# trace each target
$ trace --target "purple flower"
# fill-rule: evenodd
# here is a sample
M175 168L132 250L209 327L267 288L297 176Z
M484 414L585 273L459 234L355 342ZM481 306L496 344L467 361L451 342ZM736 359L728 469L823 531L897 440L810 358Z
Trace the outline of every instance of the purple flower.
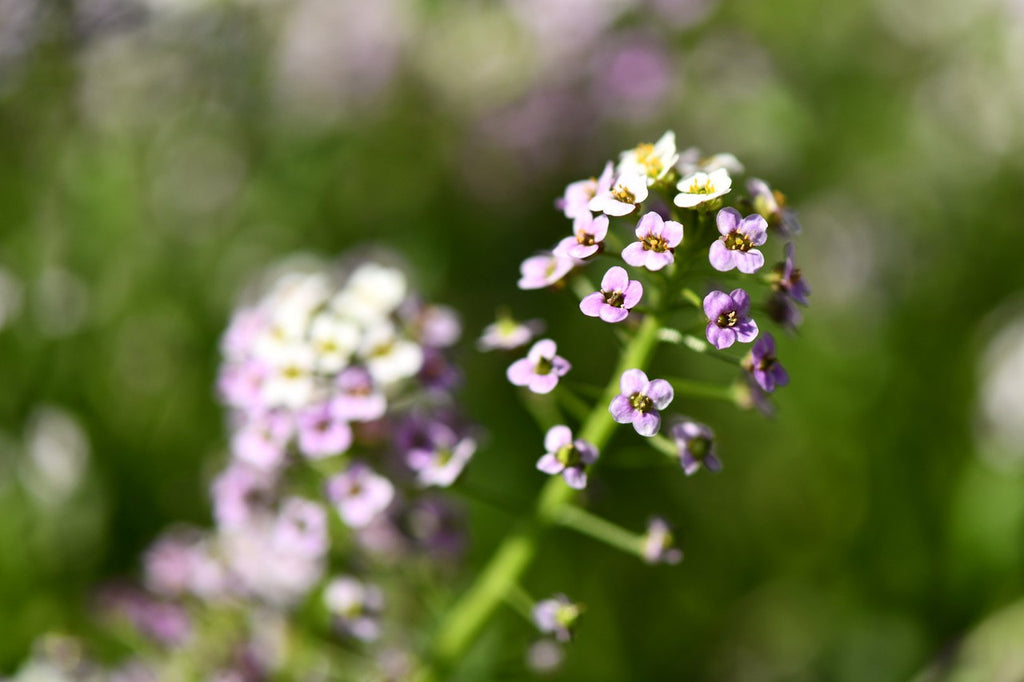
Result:
M240 460L265 471L274 469L284 462L285 450L293 431L293 421L289 415L283 412L273 411L260 414L251 415L233 435L231 441L232 453Z
M335 624L337 628L362 641L372 641L377 639L380 633L379 616L384 604L382 592L377 586L364 583L350 576L341 576L330 581L325 588L323 598L328 611L335 619Z
M342 520L351 528L361 528L367 526L374 518L388 507L394 498L394 486L388 479L374 473L367 465L360 462L353 462L345 471L330 478L327 482L327 497L335 505Z
M750 297L744 290L738 288L727 294L720 291L712 291L705 298L703 302L704 311L709 320L706 330L706 336L709 342L720 350L732 346L737 340L744 343L752 341L758 334L757 324L749 317Z
M303 454L313 459L319 459L333 455L344 453L352 445L353 436L351 428L347 422L338 418L330 403L322 403L305 409L298 413L296 420L298 431L298 445Z
M520 267L521 276L517 284L519 288L525 290L538 289L553 285L558 282L573 269L576 263L574 259L567 256L550 253L545 253L525 259Z
M765 303L765 308L769 318L786 329L789 332L793 333L801 323L803 318L802 314L791 298L783 292L777 291L772 293Z
M562 474L566 484L575 489L584 489L587 482L586 467L598 459L598 449L583 439L573 439L571 430L566 425L557 425L548 430L544 442L546 452L538 461L536 465L538 470L551 475Z
M572 631L582 611L582 607L572 602L563 594L558 594L552 598L540 601L535 604L532 614L534 622L541 632L547 634L553 634L558 641L565 642L572 638Z
M568 257L580 260L598 253L608 232L609 218L603 214L595 218L589 211L575 217L573 227L573 236L567 237L560 241L553 251L555 255Z
M387 407L386 397L376 387L371 376L365 369L358 367L350 367L341 372L336 379L336 384L339 394L332 399L330 404L332 414L339 420L363 422L377 420L385 414Z
M425 425L423 442L408 450L405 455L405 460L409 467L415 472L420 485L446 487L454 482L476 450L476 443L474 439L460 436L449 426L441 422L431 422Z
M443 394L453 390L462 382L462 375L456 367L443 352L435 348L426 347L424 351L423 363L417 377L421 384L428 390Z
M257 513L266 510L274 498L275 479L271 474L239 461L234 461L214 479L211 488L211 494L213 502L213 516L218 526L222 529L237 528L246 524Z
M267 365L259 360L248 360L240 363L228 363L223 366L218 377L218 391L226 405L248 411L257 411L263 407L262 391L264 383L269 373Z
M769 185L762 180L755 178L750 178L747 183L747 189L751 196L751 202L754 210L765 218L771 227L777 229L785 235L795 235L801 233L801 227L794 211L787 207L786 197L777 190L772 190Z
M683 240L683 225L674 221L666 221L657 213L652 211L644 215L637 224L635 232L638 241L631 243L622 252L622 258L628 264L638 267L644 267L652 271L660 270L674 261L674 250Z
M766 333L755 342L750 353L742 363L759 387L769 394L779 387L789 384L789 375L776 358L776 348L774 339L770 333Z
M713 432L707 425L685 418L673 426L670 433L679 450L680 460L684 473L688 476L697 472L702 465L713 471L720 471L721 463L715 453Z
M681 550L674 546L674 540L670 527L666 521L659 517L654 517L649 521L647 529L643 539L643 557L645 561L653 564L657 563L676 564L682 560L683 554Z
M794 265L795 246L789 242L785 248L785 261L776 265L773 270L770 280L774 290L786 295L794 301L804 306L808 305L807 297L810 293L810 289L802 276L801 270Z
M327 512L318 504L300 497L288 497L282 503L280 511L274 523L273 545L278 550L289 554L313 558L324 556L329 546L328 525Z
M659 431L661 419L659 410L664 409L672 401L674 394L672 387L667 381L660 379L649 381L647 375L639 369L632 369L624 371L620 380L621 394L615 397L608 408L615 421L621 424L632 423L638 434L651 437Z
M755 214L742 218L737 210L727 207L719 211L716 218L717 227L722 237L714 242L710 247L709 258L711 265L717 270L724 272L735 268L745 274L752 274L764 265L764 257L760 250L753 248L765 243L767 236L767 223L762 216Z
M546 394L553 390L557 384L560 377L564 375L571 369L571 365L567 360L556 354L557 348L556 343L550 339L543 339L536 342L529 351L527 357L516 361L507 369L507 376L512 385L528 387L530 391L540 394Z
M537 334L543 330L543 321L535 319L520 323L507 314L499 314L497 321L485 327L476 345L480 351L486 351L498 349L510 350L526 344Z
M615 323L625 320L629 312L639 301L643 292L642 284L638 281L629 279L626 270L618 266L613 266L604 275L601 285L601 291L590 294L584 297L580 304L580 310L586 315L592 317L600 317L604 322Z

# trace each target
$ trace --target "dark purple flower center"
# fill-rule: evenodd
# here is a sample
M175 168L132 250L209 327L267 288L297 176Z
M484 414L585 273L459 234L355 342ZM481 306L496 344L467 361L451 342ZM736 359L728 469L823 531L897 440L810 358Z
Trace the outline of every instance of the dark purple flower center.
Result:
M579 450L571 443L558 449L555 453L555 457L559 463L566 467L575 467L580 465L582 461Z
M673 251L662 237L649 234L640 239L644 251L654 251L659 253Z
M730 250L738 250L742 252L746 252L753 248L753 244L749 237L737 231L732 231L725 239L726 248Z
M537 362L535 368L536 375L547 375L553 370L553 363L551 359L542 356Z
M616 290L610 292L602 290L602 294L604 297L607 304L611 306L620 308L624 306L624 293Z
M633 408L641 412L649 412L653 406L653 400L643 393L638 392L630 395L629 402Z
M712 442L709 438L703 437L696 437L687 443L687 448L693 457L698 460L702 460L710 453Z
M738 313L734 310L730 310L721 314L720 314L716 320L716 326L723 328L730 328L736 326L739 322L739 318Z

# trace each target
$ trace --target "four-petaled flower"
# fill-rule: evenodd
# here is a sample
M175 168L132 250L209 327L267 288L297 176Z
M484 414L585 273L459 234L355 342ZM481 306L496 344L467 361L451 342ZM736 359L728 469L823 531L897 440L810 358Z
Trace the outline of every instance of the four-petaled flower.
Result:
M518 282L518 288L525 290L544 288L555 284L573 269L576 263L575 259L549 252L528 258L520 266L521 277Z
M719 168L709 173L698 171L682 179L677 185L679 192L674 199L675 205L684 208L693 208L722 196L731 191L732 181L728 171L724 168Z
M737 340L744 343L752 341L758 336L758 325L749 316L750 298L746 291L738 288L727 294L721 291L712 291L704 298L703 309L709 320L706 330L707 340L719 350L732 346Z
M582 260L597 253L600 249L607 234L609 221L608 217L604 215L595 217L588 211L578 215L574 218L573 229L574 236L567 237L560 241L553 251L553 255Z
M707 425L685 418L671 428L671 436L679 450L680 462L684 472L687 476L695 474L703 465L712 471L721 471L721 463L715 453L713 432Z
M627 215L635 210L637 206L647 199L648 189L646 176L634 171L628 171L619 175L609 188L598 187L598 192L588 204L589 210L614 217Z
M642 296L643 291L642 284L636 280L630 280L625 269L618 266L613 266L605 274L601 283L601 291L592 293L584 297L580 304L580 310L586 315L592 317L598 317L606 322L615 323L625 320L632 308L637 305Z
M674 392L669 382L662 379L649 380L646 374L637 368L624 371L620 379L620 394L610 402L609 410L615 421L622 424L632 423L637 433L644 436L653 436L659 431L661 419L659 410L664 409L673 400Z
M418 444L406 452L405 459L410 468L415 471L418 483L423 486L449 487L456 480L476 450L476 443L473 438L460 436L450 427L442 422L431 422L426 426L424 442Z
M756 247L765 243L767 236L767 223L761 215L755 214L744 217L735 209L727 207L720 210L716 217L717 228L722 236L710 246L709 257L710 263L716 270L724 272L735 268L745 274L753 274L765 264L764 255Z
M571 368L571 364L564 358L557 355L557 345L552 339L543 339L536 342L528 352L527 357L514 362L507 370L507 377L512 384L518 386L526 386L530 391L540 394L548 393L554 389L560 377L566 374Z
M750 353L744 360L743 366L751 375L756 384L767 393L773 392L775 388L787 385L789 381L789 374L777 360L775 341L770 333L766 333L755 342Z
M571 640L574 626L582 612L581 605L573 603L563 594L558 594L552 598L540 601L535 604L532 614L534 622L540 631L546 634L553 634L558 641L565 642Z
M585 488L587 481L586 467L596 461L599 453L595 446L582 439L573 439L572 433L568 426L557 425L548 430L544 441L545 453L536 464L537 469L547 474L556 475L561 473L566 483L571 487L577 489Z
M637 224L635 232L637 240L625 247L622 252L622 258L627 264L637 267L643 267L652 271L660 270L674 261L674 250L683 240L683 225L674 221L666 221L657 213L652 211L644 215Z
M497 349L508 350L514 349L524 345L534 338L543 328L543 321L535 319L523 322L519 322L506 313L499 313L496 321L485 328L477 342L477 348L481 351L488 351Z

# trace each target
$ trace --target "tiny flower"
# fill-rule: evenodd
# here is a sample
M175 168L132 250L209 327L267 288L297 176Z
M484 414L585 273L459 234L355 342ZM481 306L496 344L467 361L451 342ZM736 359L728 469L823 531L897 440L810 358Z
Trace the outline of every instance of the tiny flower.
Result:
M630 310L640 301L643 292L642 285L638 280L629 280L627 272L619 266L613 266L605 274L602 280L601 291L595 292L584 297L579 305L581 310L586 316L597 317L609 323L616 323L626 319Z
M575 217L573 227L574 236L564 238L554 249L553 254L581 260L593 255L599 251L607 234L609 221L608 217L604 215L594 217L589 211Z
M619 174L631 172L645 176L649 186L654 184L663 178L672 170L679 158L676 146L675 135L673 131L668 131L654 144L645 143L638 146L621 154L617 170Z
M263 407L263 385L269 373L267 365L259 360L252 359L237 363L230 363L223 366L218 377L218 391L224 401L227 405L245 410L257 410Z
M637 368L624 371L619 381L621 393L613 399L609 407L610 412L616 422L621 424L632 423L638 434L651 437L659 431L661 419L659 410L664 409L673 400L674 392L670 383L662 379L649 380L646 374Z
M581 439L573 439L571 430L566 425L557 425L548 430L544 442L546 453L537 461L536 468L545 473L553 475L562 474L566 484L575 489L584 489L587 482L586 467L598 459L598 450L590 443Z
M211 485L211 495L213 503L213 515L219 529L231 529L245 525L257 514L268 508L274 498L275 478L271 473L235 460L215 478Z
M694 474L700 469L702 465L713 471L720 471L721 463L715 453L713 431L706 425L689 419L685 419L672 427L671 436L679 450L681 466L687 476Z
M540 601L535 604L532 615L535 624L542 633L553 634L558 641L563 642L571 640L574 628L583 610L581 605L573 603L563 594L558 594L552 598Z
M590 214L589 203L598 193L606 191L611 187L613 178L613 164L608 161L600 178L591 178L578 181L569 184L561 198L556 201L556 207L563 211L565 217L572 219L584 214Z
M793 332L801 324L803 317L801 313L790 296L785 293L780 291L776 291L769 297L765 303L765 309L770 319L784 327L789 332Z
M633 212L639 204L646 200L648 193L646 176L636 172L632 171L620 174L610 188L603 192L599 192L588 204L589 211L600 212L612 217L623 216Z
M379 615L383 608L384 602L381 590L375 585L364 583L350 576L341 576L330 581L325 588L323 598L328 611L335 619L336 626L341 630L362 641L372 641L378 639L380 632Z
M377 389L371 376L365 369L358 367L349 367L338 375L335 382L338 393L330 402L332 414L338 419L346 421L366 422L378 419L386 413L387 401L384 395Z
M699 171L683 178L677 185L679 192L674 199L675 205L684 208L693 208L724 195L731 190L732 181L726 168L720 168L709 173Z
M476 450L476 441L468 437L461 437L449 426L441 422L430 422L425 428L425 442L408 450L405 455L405 461L416 474L419 485L446 487L452 485Z
M522 322L517 321L507 314L499 314L497 320L485 328L477 342L477 348L481 351L486 351L498 349L508 350L517 348L529 342L538 333L543 329L543 320L533 320Z
M788 243L785 248L785 261L776 265L769 277L773 290L783 293L794 301L804 306L808 305L807 297L810 293L810 289L802 276L801 270L796 267L794 260L795 248L792 243Z
M530 391L540 394L549 393L557 385L559 378L567 373L571 368L571 364L564 358L556 354L557 346L552 339L543 339L533 344L526 357L516 361L507 369L507 376L512 385L528 387Z
M776 358L776 348L774 339L770 333L766 333L757 340L743 363L745 367L759 387L768 393L774 392L775 388L787 385L789 381L789 375Z
M296 419L298 434L298 445L303 454L313 459L318 459L345 452L352 443L353 435L348 422L338 418L330 403L322 403L305 409L297 414Z
M709 255L710 264L718 271L725 272L735 268L745 274L752 274L764 265L764 257L760 250L753 248L765 243L767 236L767 224L764 218L757 213L743 218L735 209L727 207L720 210L716 217L717 226L722 237L711 244Z
M342 520L351 528L361 528L367 526L374 518L388 507L394 498L394 486L388 479L376 474L366 465L360 462L353 462L345 471L330 478L327 482L327 497L335 505Z
M744 343L752 341L757 337L758 329L756 322L749 317L750 298L746 291L738 288L727 294L720 291L712 291L704 298L703 309L709 320L706 330L707 340L719 350L732 346L737 340Z
M576 266L576 260L567 256L553 253L545 253L525 259L520 266L521 276L517 284L518 288L525 290L540 289L556 284Z
M754 210L765 218L771 227L777 229L785 235L795 235L801 233L801 228L795 212L786 206L786 197L777 190L772 190L769 185L762 180L755 178L750 178L747 182L747 189L751 196L751 203Z
M725 169L732 175L738 175L743 173L745 169L742 163L731 153L720 153L707 157L703 157L699 149L695 147L691 147L680 153L677 168L682 176L688 176L700 171L707 173L720 169Z
M652 211L644 215L637 224L635 233L638 240L625 247L622 252L622 258L627 264L637 267L644 267L652 271L660 270L674 261L674 249L679 246L683 238L683 225L674 221L664 221L658 213Z
M344 368L359 344L360 333L358 327L352 322L345 320L330 312L322 312L314 317L310 326L310 339L313 349L316 354L316 366L319 371L333 374Z
M327 514L323 507L316 503L299 497L288 497L282 503L280 511L274 523L273 544L276 550L295 555L314 558L324 556L329 546Z
M343 289L336 294L330 303L339 314L365 324L376 323L385 319L396 310L405 297L408 289L408 282L403 272L399 269L371 262L359 266L350 276Z
M437 349L450 347L458 341L462 333L462 327L458 312L447 306L426 303L415 296L409 296L398 309L399 316L415 340L427 347Z
M423 349L419 344L400 335L389 321L381 321L366 330L359 355L364 361L368 372L379 385L387 386L416 375L422 366L423 360Z
M282 406L294 409L307 405L315 390L315 380L313 374L316 364L316 354L309 344L299 341L293 341L277 347L267 353L265 358L270 366L268 375L262 386L262 393L265 404L272 407Z
M652 564L658 563L677 564L684 558L681 550L674 546L674 539L668 524L663 518L655 517L649 521L647 529L643 539L643 559Z
M231 451L236 458L263 471L273 470L284 461L286 447L293 433L293 421L289 415L283 412L276 411L260 414L251 414L234 433L231 440Z

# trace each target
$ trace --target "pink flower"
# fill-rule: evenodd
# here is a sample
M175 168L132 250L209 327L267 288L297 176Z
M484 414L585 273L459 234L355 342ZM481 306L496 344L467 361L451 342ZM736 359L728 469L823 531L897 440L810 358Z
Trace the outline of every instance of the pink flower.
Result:
M543 339L536 342L529 351L527 357L516 361L507 369L507 376L512 385L528 387L530 391L540 394L546 394L553 390L557 384L560 377L566 374L571 368L571 364L565 359L556 354L557 348L556 343L550 339Z
M643 292L642 284L636 280L630 280L625 269L618 266L612 266L604 275L601 285L601 291L595 292L584 297L580 304L581 311L586 315L592 317L598 317L606 322L615 323L625 320L630 311L640 300Z
M674 221L664 221L657 212L648 212L638 222L635 232L638 241L631 243L622 252L623 261L635 267L644 267L652 271L660 270L674 261L674 250L683 240L683 225Z

